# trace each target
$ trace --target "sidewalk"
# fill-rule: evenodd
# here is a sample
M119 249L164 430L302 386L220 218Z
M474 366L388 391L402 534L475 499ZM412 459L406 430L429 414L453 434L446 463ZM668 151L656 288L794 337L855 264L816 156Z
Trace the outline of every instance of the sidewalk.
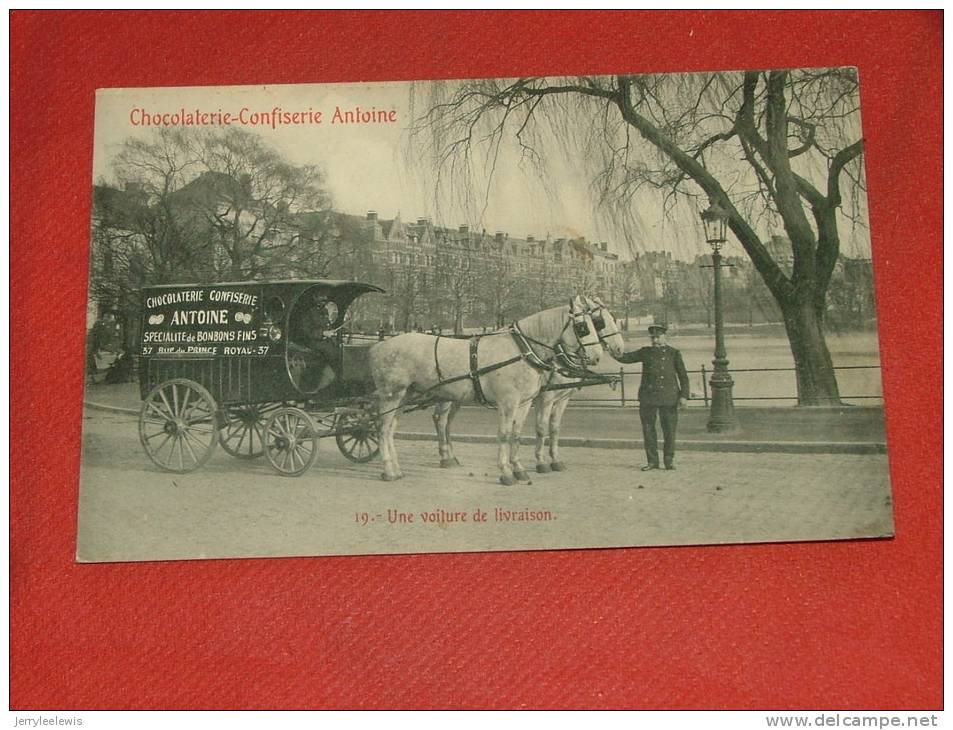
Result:
M881 407L802 408L792 407L753 407L735 408L740 430L732 434L712 434L707 431L708 410L701 406L692 405L681 411L678 429L679 448L685 450L796 453L886 453L883 412ZM597 448L641 448L641 431L637 406L624 407L571 405L564 416L560 441L561 446L585 446ZM140 404L137 384L93 385L87 387L85 403L90 408L138 415ZM474 406L464 408L454 422L452 431L455 442L496 443L496 411ZM398 438L411 440L435 440L430 411L418 411L401 415ZM524 443L533 443L535 433L534 415L531 411L524 428Z

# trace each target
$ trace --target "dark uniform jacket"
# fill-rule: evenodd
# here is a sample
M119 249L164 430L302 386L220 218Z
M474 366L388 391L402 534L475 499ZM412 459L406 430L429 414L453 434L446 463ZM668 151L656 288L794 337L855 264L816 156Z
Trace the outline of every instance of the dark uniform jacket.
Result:
M687 400L690 395L689 379L680 351L667 345L657 347L647 346L631 352L624 353L616 359L622 363L643 362L641 383L638 396L641 403L656 406L676 406L679 397Z

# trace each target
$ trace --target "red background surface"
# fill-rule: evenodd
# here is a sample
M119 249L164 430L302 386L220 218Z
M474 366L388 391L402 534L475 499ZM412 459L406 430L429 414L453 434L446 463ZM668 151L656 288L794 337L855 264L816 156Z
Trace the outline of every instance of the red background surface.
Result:
M932 13L813 12L567 13L52 13L14 12L11 19L12 227L12 452L11 473L12 705L18 709L416 707L824 708L938 708L941 704L942 487L941 376L942 14ZM246 84L787 67L855 64L860 69L874 255L897 537L888 541L684 548L86 565L74 564L80 435L94 91L97 87Z

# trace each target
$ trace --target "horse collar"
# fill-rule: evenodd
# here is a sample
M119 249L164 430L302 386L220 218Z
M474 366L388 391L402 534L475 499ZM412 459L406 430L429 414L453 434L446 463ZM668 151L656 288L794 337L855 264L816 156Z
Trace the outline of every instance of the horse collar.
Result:
M542 359L539 355L533 348L529 338L524 334L517 323L514 323L511 328L511 333L520 351L522 357L532 368L542 371L549 371L553 369L551 361ZM542 346L549 347L547 344Z

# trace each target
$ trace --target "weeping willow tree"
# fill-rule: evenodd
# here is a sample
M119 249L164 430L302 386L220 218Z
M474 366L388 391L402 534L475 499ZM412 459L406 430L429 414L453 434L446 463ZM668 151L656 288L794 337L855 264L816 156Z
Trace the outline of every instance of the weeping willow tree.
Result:
M432 172L434 187L465 205L487 206L495 174L510 150L516 150L521 165L530 165L543 181L556 185L552 168L556 157L588 176L595 199L616 231L634 246L645 225L645 199L659 200L658 216L697 220L698 211L713 201L727 211L730 228L780 308L795 362L800 401L804 406L840 403L837 381L825 337L827 294L841 249L842 228L865 222L866 210L857 74L852 68L671 75L502 79L439 83L415 87L411 98L415 116L409 139L418 163ZM766 235L783 229L789 248L781 251Z

